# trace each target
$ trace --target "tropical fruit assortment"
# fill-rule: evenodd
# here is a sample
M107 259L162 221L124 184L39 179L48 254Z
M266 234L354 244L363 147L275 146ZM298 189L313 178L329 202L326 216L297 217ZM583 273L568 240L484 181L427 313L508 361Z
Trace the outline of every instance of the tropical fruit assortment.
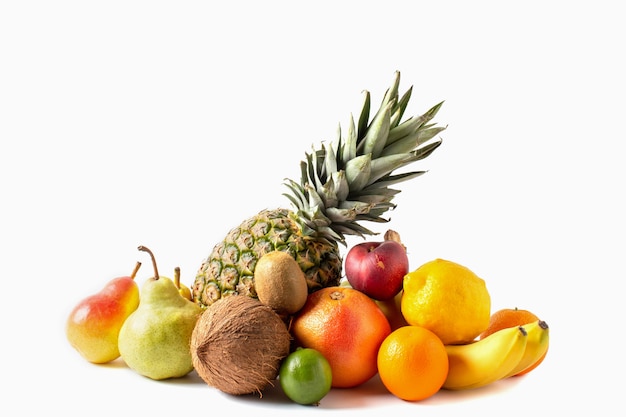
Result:
M92 363L106 363L119 358L140 375L157 380L182 377L194 371L211 387L232 395L259 394L270 386L280 386L288 398L299 404L319 404L333 388L351 389L377 376L391 395L412 402L427 399L441 390L476 389L510 377L528 374L546 358L550 332L547 323L530 311L513 308L494 311L486 282L469 268L447 259L432 259L413 269L398 232L389 229L380 240L363 222L386 223L385 213L394 207L395 185L422 175L424 170L398 172L401 168L428 157L442 142L437 136L444 128L432 122L442 103L417 116L403 118L413 90L399 94L400 72L396 72L393 82L371 117L370 92L364 91L363 104L357 119L350 118L346 132L339 129L336 139L305 154L299 180L287 179L285 183L292 208L265 209L231 229L201 263L190 288L180 282L180 268L174 268L174 280L159 274L155 256L145 245L137 248L149 254L154 274L139 287L135 277L142 263L138 262L130 276L113 279L98 293L82 299L68 315L65 337L83 358ZM365 241L346 248L347 235L359 236Z

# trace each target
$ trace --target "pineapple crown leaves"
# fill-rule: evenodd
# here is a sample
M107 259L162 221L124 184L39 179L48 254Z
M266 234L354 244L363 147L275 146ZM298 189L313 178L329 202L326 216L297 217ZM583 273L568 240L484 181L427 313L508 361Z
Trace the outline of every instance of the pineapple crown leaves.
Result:
M359 223L363 221L382 223L389 221L382 217L386 212L395 208L392 198L401 191L389 187L422 175L425 171L394 173L399 169L429 156L443 142L435 136L447 128L430 123L441 107L443 102L437 104L421 115L401 121L412 94L412 86L400 97L398 91L401 74L397 70L392 85L386 92L380 106L370 120L371 101L370 92L364 91L362 108L356 125L351 114L345 136L339 124L335 141L321 144L317 150L314 146L301 163L300 183L290 179L285 179L285 184L290 190L290 194L284 194L296 208L295 219L299 222L304 235L345 244L345 235L357 235L363 237L376 234Z

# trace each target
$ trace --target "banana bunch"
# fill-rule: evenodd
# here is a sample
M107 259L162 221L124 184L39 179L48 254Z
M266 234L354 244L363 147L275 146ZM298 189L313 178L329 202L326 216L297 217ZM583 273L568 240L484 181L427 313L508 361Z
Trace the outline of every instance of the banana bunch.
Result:
M449 370L447 378L442 388L450 390L460 390L477 388L517 374L529 368L539 361L546 352L549 344L549 328L545 321L539 320L523 326L502 329L480 340L465 345L447 345L446 349L449 357Z

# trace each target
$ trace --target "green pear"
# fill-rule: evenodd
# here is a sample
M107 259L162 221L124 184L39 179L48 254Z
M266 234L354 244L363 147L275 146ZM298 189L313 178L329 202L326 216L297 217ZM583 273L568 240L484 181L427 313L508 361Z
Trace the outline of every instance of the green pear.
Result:
M183 297L175 283L167 277L159 276L154 256L151 251L144 246L140 246L139 250L149 252L152 258L155 275L144 283L141 288L139 306L126 320L120 330L118 344L121 357L130 368L142 375L156 380L183 377L193 370L190 348L191 336L196 323L203 310L199 305Z
M180 268L176 266L175 271L174 278L174 282L178 290L182 297L192 301L191 289L180 282Z

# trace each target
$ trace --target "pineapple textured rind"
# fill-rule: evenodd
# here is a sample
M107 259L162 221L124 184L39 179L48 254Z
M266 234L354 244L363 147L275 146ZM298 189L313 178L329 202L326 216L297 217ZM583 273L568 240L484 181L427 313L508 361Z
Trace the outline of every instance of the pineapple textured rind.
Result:
M201 265L192 288L194 300L204 308L223 297L236 294L257 297L254 287L254 269L260 257L269 252L277 250L288 252L297 262L305 274L310 292L328 286L338 285L341 278L342 262L337 243L302 235L293 214L290 210L281 208L273 210L264 210L232 229L223 240L216 245L207 259Z

